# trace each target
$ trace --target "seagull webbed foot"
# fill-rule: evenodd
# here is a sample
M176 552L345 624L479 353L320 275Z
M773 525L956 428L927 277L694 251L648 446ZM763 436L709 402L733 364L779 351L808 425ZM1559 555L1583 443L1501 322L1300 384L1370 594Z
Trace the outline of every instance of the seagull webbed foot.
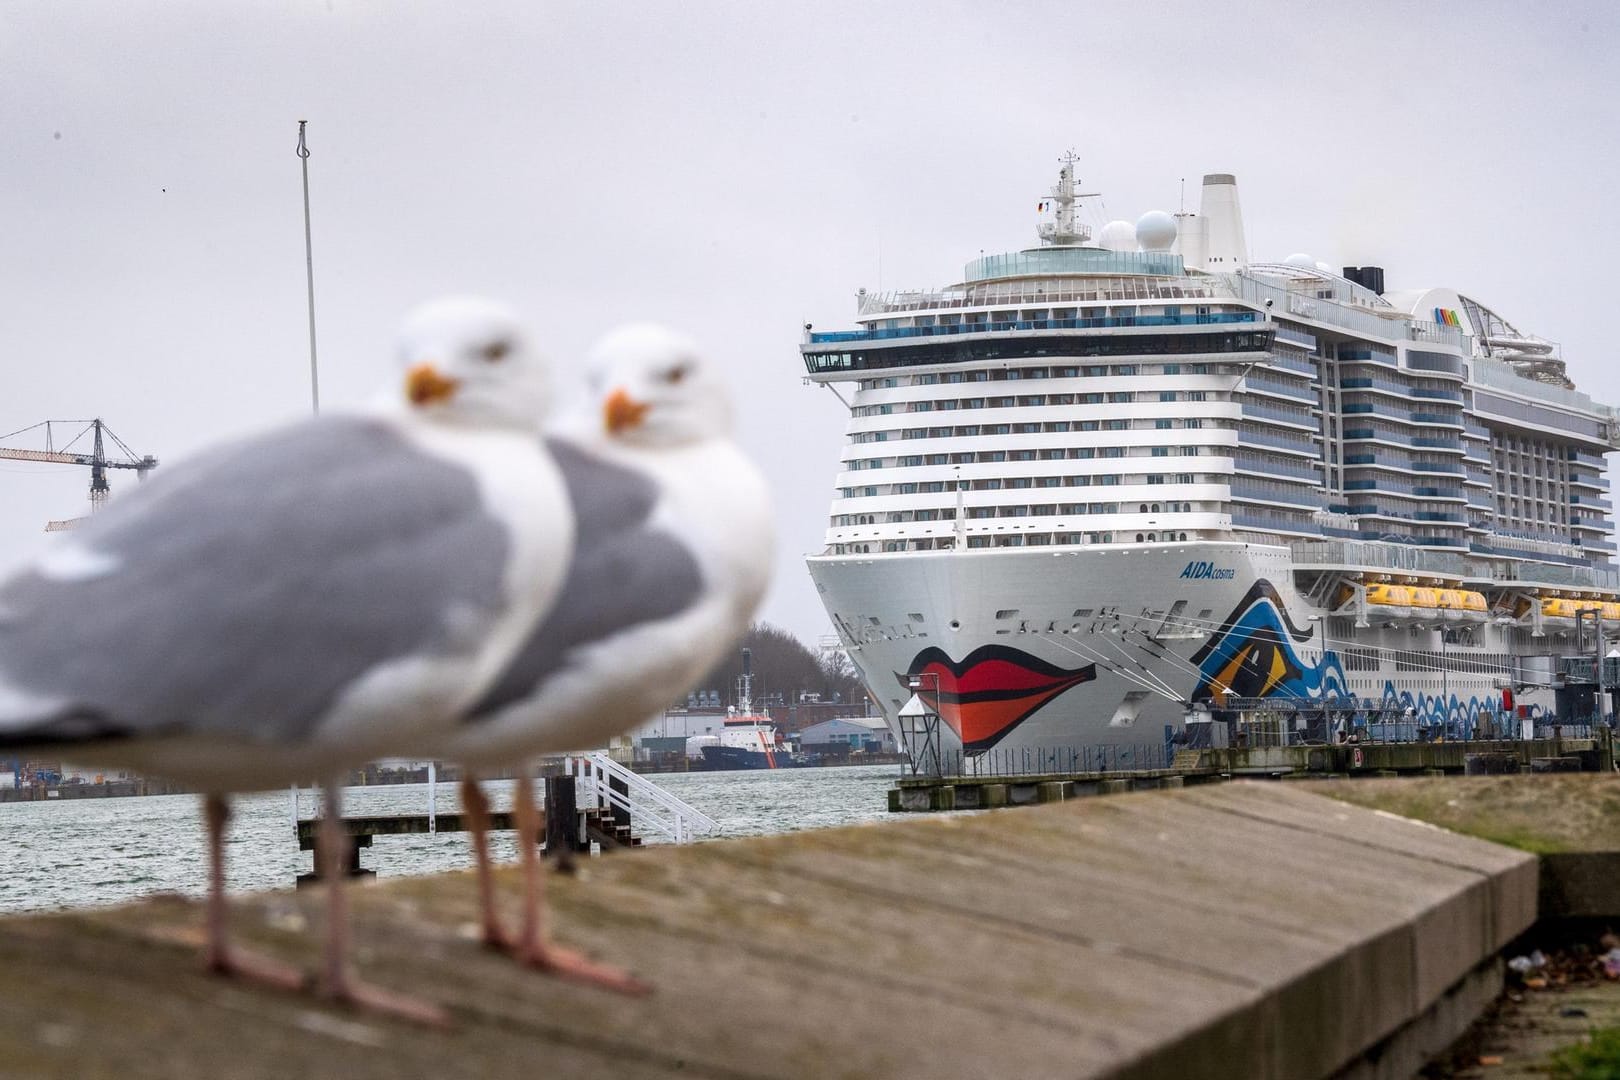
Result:
M421 1026L447 1030L453 1026L448 1011L429 1001L392 991L348 977L340 985L323 987L323 997L360 1010L381 1015Z
M205 968L211 974L248 982L290 992L301 992L310 989L313 984L311 977L301 969L253 952L232 948L223 954L205 956Z
M630 996L643 996L652 993L652 985L636 978L623 969L595 963L581 953L551 944L537 944L517 951L514 956L519 963L545 973Z

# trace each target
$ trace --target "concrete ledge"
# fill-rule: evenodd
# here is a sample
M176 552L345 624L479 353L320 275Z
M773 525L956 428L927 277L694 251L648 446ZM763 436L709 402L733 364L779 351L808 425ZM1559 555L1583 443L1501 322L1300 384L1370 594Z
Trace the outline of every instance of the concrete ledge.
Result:
M470 875L391 880L355 891L357 961L368 978L450 1003L461 1031L449 1039L201 975L194 952L157 939L200 926L199 906L177 900L0 922L0 1054L42 1076L184 1077L322 1075L363 1078L408 1075L532 1076L537 1062L558 1076L893 1077L1026 1076L1267 1078L1320 1077L1420 1052L1490 991L1495 952L1536 918L1536 868L1533 856L1323 797L1296 785L1231 783L966 815L890 819L880 825L630 852L585 862L580 876L551 878L559 940L651 979L659 992L633 1001L522 971L464 936L477 911ZM247 946L311 967L315 961L320 898L287 892L242 898L232 916ZM520 882L505 873L502 901L510 913Z

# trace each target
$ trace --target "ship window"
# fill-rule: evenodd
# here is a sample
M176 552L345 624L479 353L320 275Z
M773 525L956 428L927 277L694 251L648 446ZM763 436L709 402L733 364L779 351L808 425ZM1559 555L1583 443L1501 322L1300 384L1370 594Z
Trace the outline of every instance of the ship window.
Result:
M1136 536L1136 542L1143 542L1144 538L1144 534L1138 533Z
M1019 614L1019 609L1001 609L996 612L995 618L999 620L1015 617Z

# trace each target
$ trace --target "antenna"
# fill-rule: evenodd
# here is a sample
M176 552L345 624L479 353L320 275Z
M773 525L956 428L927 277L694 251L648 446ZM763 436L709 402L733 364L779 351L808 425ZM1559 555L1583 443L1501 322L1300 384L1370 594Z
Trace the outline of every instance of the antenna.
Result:
M296 153L301 160L306 254L306 271L310 350L310 369L312 404L312 413L319 414L319 400L313 279L312 249L308 167L310 152L307 146L305 132L307 121L300 120Z

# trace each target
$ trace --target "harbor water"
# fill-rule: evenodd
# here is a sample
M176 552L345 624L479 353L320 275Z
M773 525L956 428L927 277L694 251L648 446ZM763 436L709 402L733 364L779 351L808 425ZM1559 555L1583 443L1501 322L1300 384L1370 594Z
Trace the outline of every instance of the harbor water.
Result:
M0 804L0 836L4 836L5 872L0 875L0 912L43 910L125 902L163 891L201 895L207 882L199 799L194 794ZM718 821L718 836L733 837L853 824L886 816L886 791L899 769L892 765L763 771L668 774L648 778ZM237 797L227 845L228 886L235 891L289 888L298 873L310 870L311 853L299 851L291 826L291 795L285 791ZM471 867L466 833L376 837L361 862L381 876L425 874ZM348 815L425 814L429 788L424 784L348 788L342 809ZM459 809L455 784L439 783L435 794L439 813ZM494 808L509 808L512 783L499 781L486 785ZM494 855L503 861L516 858L512 832L493 834ZM319 797L306 789L300 796L300 816L311 817L318 811Z

